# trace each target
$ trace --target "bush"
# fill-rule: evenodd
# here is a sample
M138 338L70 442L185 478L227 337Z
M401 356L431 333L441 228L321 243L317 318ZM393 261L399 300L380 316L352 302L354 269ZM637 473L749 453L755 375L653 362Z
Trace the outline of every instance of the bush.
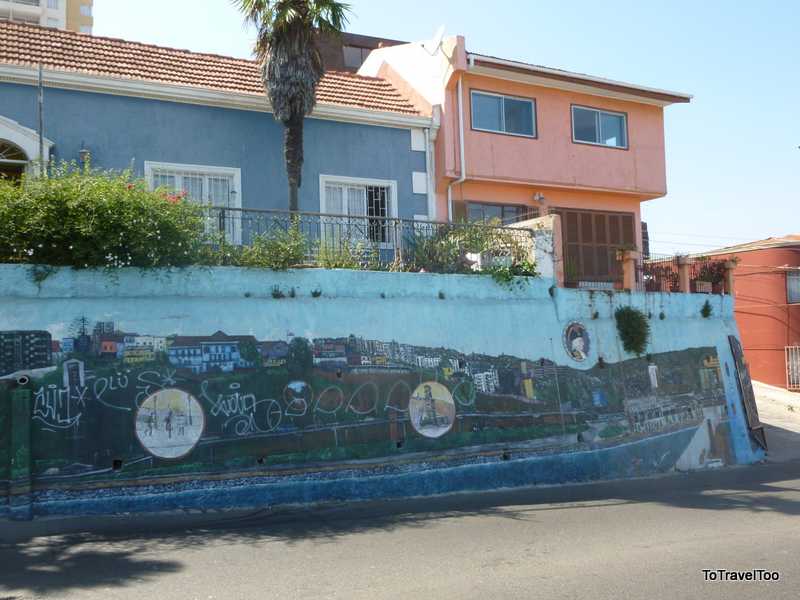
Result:
M204 241L204 222L201 209L184 201L183 196L148 190L143 181L132 179L128 173L115 173L81 170L74 166L62 166L45 178L25 178L19 185L0 179L0 262L32 263L81 268L102 267L153 267L182 266L196 263Z
M259 267L277 270L284 270L301 264L305 261L308 241L296 223L291 223L286 230L281 228L273 230L268 233L256 236L250 245L242 250L238 261L241 266L248 267Z
M626 352L639 356L644 353L649 340L650 332L650 326L646 315L637 309L630 307L620 307L615 312L615 317L618 333Z
M377 248L368 247L363 241L353 242L349 240L331 241L321 240L318 247L317 262L319 267L330 269L377 270L381 268Z

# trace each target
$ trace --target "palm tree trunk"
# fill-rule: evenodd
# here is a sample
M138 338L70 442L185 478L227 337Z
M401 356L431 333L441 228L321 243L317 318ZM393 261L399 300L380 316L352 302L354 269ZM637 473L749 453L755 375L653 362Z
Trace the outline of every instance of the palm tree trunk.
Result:
M289 193L289 210L296 213L299 209L298 194L301 183L301 179L303 160L303 128L304 116L301 114L295 114L289 120L284 123L285 128L284 137L284 153L288 179Z

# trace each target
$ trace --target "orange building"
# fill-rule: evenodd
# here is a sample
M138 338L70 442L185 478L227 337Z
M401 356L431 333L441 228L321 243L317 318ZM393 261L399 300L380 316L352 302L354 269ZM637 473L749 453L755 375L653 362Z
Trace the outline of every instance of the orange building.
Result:
M800 233L720 249L706 254L715 257L738 260L734 273L735 314L745 354L753 379L773 385L800 391Z
M446 38L440 35L430 41L373 49L358 73L386 78L415 102L422 112L434 115L440 124L434 143L435 203L427 212L436 220L470 220L498 218L507 223L552 212L560 215L566 283L586 287L604 287L621 279L616 256L618 248L642 249L640 202L666 195L663 109L670 104L689 102L692 96L468 52L462 36Z

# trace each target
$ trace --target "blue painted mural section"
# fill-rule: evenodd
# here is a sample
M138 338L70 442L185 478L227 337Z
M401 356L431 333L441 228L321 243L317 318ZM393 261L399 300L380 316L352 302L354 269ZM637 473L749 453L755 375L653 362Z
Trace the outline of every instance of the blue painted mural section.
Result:
M283 127L267 113L51 88L45 91L45 136L55 143L54 150L56 160L77 161L82 146L91 151L93 165L100 168L125 169L133 164L136 175L144 175L144 161L238 168L242 171L242 208L287 209L287 182L283 161ZM426 172L425 153L411 150L411 132L407 129L358 124L319 119L307 119L305 125L305 161L299 203L301 211L319 212L319 174L398 181L398 216L406 218L427 213L427 196L412 191L412 172ZM0 83L0 114L32 129L36 128L37 119L36 88L28 85Z
M19 515L81 514L185 508L239 507L382 498L628 477L759 461L764 455L748 434L728 336L737 334L730 297L682 294L594 292L555 288L549 279L533 279L510 290L485 276L310 269L282 272L228 268L116 272L60 270L36 284L27 266L0 265L0 338L27 344L39 362L31 365L33 492L0 499L0 513L14 505ZM626 354L617 333L614 311L629 305L648 315L652 330L646 358ZM208 369L187 367L172 349L196 348L200 357L209 353ZM2 356L0 383L11 381L26 366ZM104 338L126 340L122 356L102 357ZM706 300L712 305L712 317L700 316ZM53 348L53 356L35 354L39 346Z

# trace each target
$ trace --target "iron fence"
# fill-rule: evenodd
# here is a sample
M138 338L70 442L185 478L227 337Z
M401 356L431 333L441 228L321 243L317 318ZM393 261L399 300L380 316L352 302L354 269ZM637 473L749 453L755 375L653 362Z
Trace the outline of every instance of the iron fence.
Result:
M683 262L688 270L689 292L694 293L725 293L725 261L708 257L675 256L651 254L648 258L638 263L637 283L640 290L651 292L680 292L680 263Z
M304 246L305 264L309 266L327 266L326 262L356 261L362 266L379 265L384 268L391 265L399 270L412 269L441 272L463 272L485 266L485 261L514 260L528 257L532 244L532 230L479 223L445 223L397 218L282 211L277 210L216 208L208 207L206 211L206 231L225 243L243 247L253 246L261 240L276 239L290 231L298 234Z

